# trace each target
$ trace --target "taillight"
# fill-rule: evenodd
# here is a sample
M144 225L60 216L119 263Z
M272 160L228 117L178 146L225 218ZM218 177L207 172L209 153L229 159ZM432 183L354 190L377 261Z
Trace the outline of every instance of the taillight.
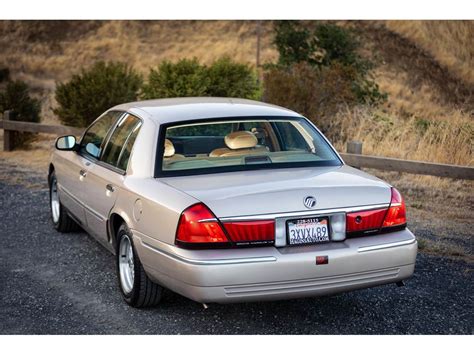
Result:
M224 224L225 229L229 235L230 239L237 245L245 245L268 244L273 244L275 239L275 225L273 220L264 220L262 221L229 222Z
M349 236L353 236L369 234L373 234L381 231L386 231L406 226L406 210L405 203L399 191L392 187L391 190L391 200L389 208L355 212L348 213L346 216L346 231Z
M346 217L346 230L348 233L355 232L368 232L380 229L384 220L385 214L386 216L387 209L376 209L378 210L373 210L356 212L348 213Z
M392 187L391 190L391 202L386 216L383 223L382 228L390 227L403 226L406 224L406 208L404 200L399 191Z
M210 210L201 202L190 207L183 211L180 217L176 234L176 244L188 248L208 248L237 246L274 244L275 236L275 225L273 220L234 222L227 222L222 224Z
M202 203L198 203L188 208L181 214L176 235L176 243L185 246L204 246L208 245L217 246L226 246L229 242L229 241L220 223L212 212Z

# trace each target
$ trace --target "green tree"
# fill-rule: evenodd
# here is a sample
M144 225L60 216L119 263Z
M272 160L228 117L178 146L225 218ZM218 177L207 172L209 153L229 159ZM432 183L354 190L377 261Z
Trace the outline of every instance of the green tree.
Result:
M7 83L7 85L4 91L0 93L0 111L2 112L6 110L13 110L14 113L12 119L17 121L40 122L40 104L38 100L30 96L30 90L28 85L22 81L12 81Z
M140 90L142 86L142 76L131 67L123 63L117 62L107 62L99 61L87 70L82 70L80 74L74 75L71 80L65 83L58 84L56 89L55 96L58 106L53 112L58 116L63 124L80 127L87 126L101 114L109 108L121 103L133 101L137 99Z
M362 58L357 52L359 43L351 31L334 24L317 24L312 31L295 21L277 21L275 27L275 44L279 53L278 67L288 67L301 62L310 64L315 70L336 65L346 67L341 73L351 73L352 78L350 86L359 103L376 104L386 99L386 94L381 93L378 86L371 75L370 70L372 66L371 62Z
M356 51L359 45L355 38L351 32L343 28L333 24L321 24L316 26L314 33L315 38L317 38L318 46L323 49L325 53L322 64L326 65L330 65L332 61L337 61L345 65L354 65L359 66L361 62L365 62L357 53Z
M29 87L25 82L19 81L9 81L4 91L0 92L0 112L7 110L11 110L13 111L11 119L17 121L22 121L38 123L40 120L40 102L36 99L31 97ZM14 146L25 146L37 135L33 133L18 132L13 132Z
M275 36L274 43L276 46L279 53L278 65L288 66L295 63L306 62L315 65L320 64L324 55L318 46L318 39L306 28L298 26L297 21L277 21L274 29L275 31Z

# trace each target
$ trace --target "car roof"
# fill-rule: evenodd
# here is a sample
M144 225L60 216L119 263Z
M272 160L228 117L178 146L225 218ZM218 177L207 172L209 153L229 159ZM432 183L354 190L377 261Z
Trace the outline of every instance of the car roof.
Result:
M262 102L244 99L232 98L200 97L188 97L186 98L173 98L139 101L118 105L110 109L126 111L136 114L142 117L145 116L159 123L169 123L189 120L209 118L240 117L245 116L286 116L299 117L302 116L288 109L274 105L268 104Z

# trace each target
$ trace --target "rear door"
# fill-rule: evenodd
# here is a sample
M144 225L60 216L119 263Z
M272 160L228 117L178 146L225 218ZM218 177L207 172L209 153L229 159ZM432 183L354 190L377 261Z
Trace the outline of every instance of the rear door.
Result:
M91 165L88 171L86 184L85 203L90 207L85 211L88 226L91 233L101 240L107 241L107 222L109 214L114 205L117 198L118 191L122 188L132 147L141 125L141 120L134 116L127 113L121 115L106 139L98 161Z

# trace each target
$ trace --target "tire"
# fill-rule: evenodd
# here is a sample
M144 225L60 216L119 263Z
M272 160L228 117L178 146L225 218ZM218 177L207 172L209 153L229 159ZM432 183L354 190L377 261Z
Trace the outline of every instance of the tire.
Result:
M116 268L118 283L124 300L131 306L137 308L151 307L156 305L160 302L163 292L163 288L150 280L146 274L134 247L132 235L126 224L122 224L117 233L116 262ZM132 256L131 262L130 255Z
M49 189L50 203L51 219L54 226L56 230L62 233L72 232L79 230L79 227L75 221L69 216L67 211L61 203L59 197L57 185L57 179L53 170L49 177Z

